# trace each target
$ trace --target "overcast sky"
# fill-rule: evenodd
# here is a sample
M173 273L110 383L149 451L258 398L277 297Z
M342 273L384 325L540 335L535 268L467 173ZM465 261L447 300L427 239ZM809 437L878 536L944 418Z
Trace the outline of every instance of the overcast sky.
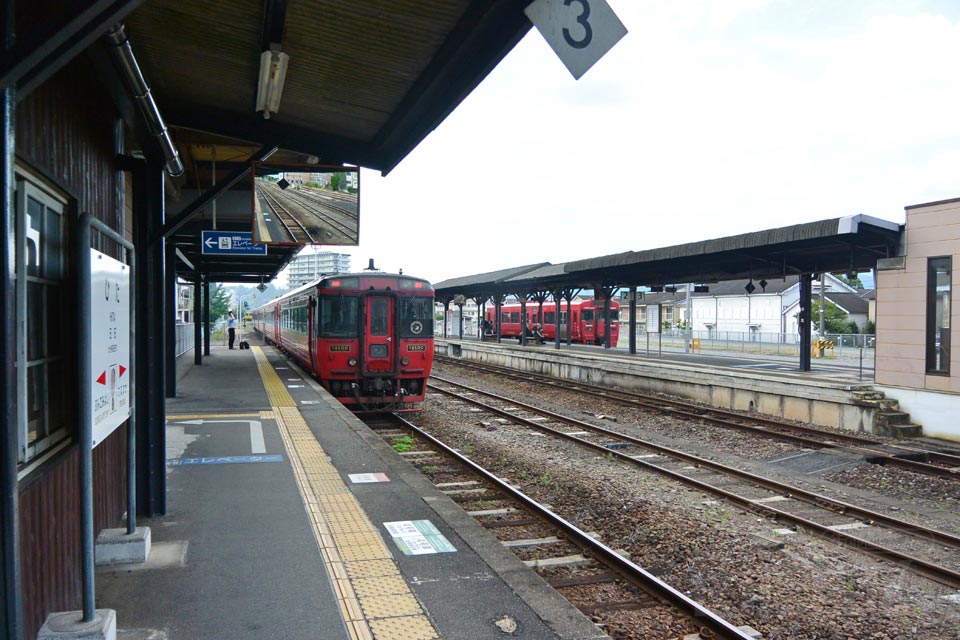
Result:
M574 80L534 28L469 97L386 177L365 169L362 173L360 246L323 248L351 254L355 271L374 258L378 267L436 281L538 262L558 263L632 250L641 250L861 213L901 223L907 205L960 196L960 3L955 1L782 0L608 0L630 33L578 81Z

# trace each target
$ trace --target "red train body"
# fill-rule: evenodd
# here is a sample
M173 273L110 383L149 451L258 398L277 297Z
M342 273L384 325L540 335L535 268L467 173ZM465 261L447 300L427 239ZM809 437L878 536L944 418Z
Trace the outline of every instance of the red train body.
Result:
M604 344L606 333L606 320L603 300L584 300L571 302L572 323L567 323L567 306L565 302L561 303L560 325L561 339L566 341L568 325L570 329L571 342L587 344ZM540 305L534 301L526 304L527 324L540 322L545 339L554 341L556 334L556 319L555 302L543 302L543 319L539 318ZM520 315L522 306L518 303L501 305L501 336L519 338L521 331ZM619 303L611 299L610 304L610 346L616 347L619 335ZM495 325L495 307L486 307L486 319Z
M415 408L423 399L434 356L434 295L432 286L425 280L406 276L377 273L332 275L291 292L253 311L254 330L266 340L292 356L300 365L311 372L327 390L344 404L358 410L394 411Z

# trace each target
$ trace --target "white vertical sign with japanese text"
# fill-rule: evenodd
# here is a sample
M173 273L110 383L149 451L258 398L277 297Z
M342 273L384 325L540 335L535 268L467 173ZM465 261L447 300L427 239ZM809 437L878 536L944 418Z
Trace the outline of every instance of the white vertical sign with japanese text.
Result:
M97 445L130 417L130 381L132 373L130 369L130 267L91 248L91 347L92 412L93 446Z

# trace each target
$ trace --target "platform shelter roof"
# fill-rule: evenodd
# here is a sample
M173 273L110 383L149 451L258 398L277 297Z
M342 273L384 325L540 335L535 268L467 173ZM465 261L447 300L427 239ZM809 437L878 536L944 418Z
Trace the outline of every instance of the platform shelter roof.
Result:
M227 189L250 190L249 163L253 160L355 165L388 173L469 95L533 26L515 0L373 0L364 2L261 0L129 0L122 2L82 2L72 9L49 13L48 3L18 3L17 19L24 24L43 24L49 36L23 57L23 66L6 65L2 80L16 79L22 91L36 86L84 48L122 114L145 148L127 148L129 156L160 157L160 147L142 114L106 33L121 23L139 67L183 163L183 175L167 180L167 198L188 197L191 204L166 220L163 236L175 243L186 261L205 263L212 281L257 281L264 275L272 277L291 260L299 247L271 245L267 256L202 256L199 231L211 228L210 203ZM267 119L256 109L262 54L272 49L289 57L278 110ZM250 230L252 212L220 209L216 218L218 231ZM23 72L21 68L33 59L52 60L45 68Z
M901 228L900 224L862 215L820 221L643 251L633 251L553 265L546 270L521 272L506 280L488 280L482 275L448 280L435 285L438 296L462 294L466 289L472 292L493 291L503 293L550 291L567 288L584 288L595 289L687 283L713 283L736 280L780 279L801 274L866 271L875 267L878 259L896 255L900 246Z

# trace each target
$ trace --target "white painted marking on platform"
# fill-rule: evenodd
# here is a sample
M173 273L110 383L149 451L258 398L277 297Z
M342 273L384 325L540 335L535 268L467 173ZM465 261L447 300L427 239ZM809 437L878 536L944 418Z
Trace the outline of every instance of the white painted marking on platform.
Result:
M287 387L288 388L292 389L303 388L306 386L304 385L292 384L288 384Z

